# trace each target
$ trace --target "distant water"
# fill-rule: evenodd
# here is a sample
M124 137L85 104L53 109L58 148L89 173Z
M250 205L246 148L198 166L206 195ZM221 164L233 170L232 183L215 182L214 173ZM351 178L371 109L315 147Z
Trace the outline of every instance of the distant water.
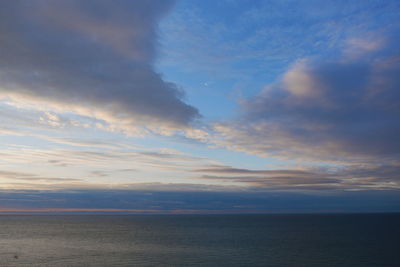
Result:
M356 215L225 215L117 216L0 216L0 266L280 266L338 266L365 267L400 266L400 214L360 214Z

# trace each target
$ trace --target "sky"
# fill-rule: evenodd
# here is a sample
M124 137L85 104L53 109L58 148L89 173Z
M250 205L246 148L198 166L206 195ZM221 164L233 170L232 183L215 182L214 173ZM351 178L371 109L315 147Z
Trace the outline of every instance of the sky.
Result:
M368 212L400 212L400 201L400 2L395 0L346 1L288 0L223 0L219 1L121 0L5 0L0 2L0 214L33 213L265 213Z

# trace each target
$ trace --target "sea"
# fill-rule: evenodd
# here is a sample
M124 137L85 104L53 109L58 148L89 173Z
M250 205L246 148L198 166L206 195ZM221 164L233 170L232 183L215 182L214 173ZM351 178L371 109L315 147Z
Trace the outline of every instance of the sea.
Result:
M104 215L50 215L0 215L0 266L280 266L313 267L311 266L369 267L400 266L400 214L298 214L292 215L271 214L267 215Z

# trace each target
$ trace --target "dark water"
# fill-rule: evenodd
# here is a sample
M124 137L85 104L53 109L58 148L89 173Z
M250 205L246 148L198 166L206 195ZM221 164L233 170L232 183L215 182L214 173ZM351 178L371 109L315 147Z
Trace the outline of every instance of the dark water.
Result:
M186 215L162 216L0 216L0 266L297 266L400 266L400 214L361 214L357 215Z

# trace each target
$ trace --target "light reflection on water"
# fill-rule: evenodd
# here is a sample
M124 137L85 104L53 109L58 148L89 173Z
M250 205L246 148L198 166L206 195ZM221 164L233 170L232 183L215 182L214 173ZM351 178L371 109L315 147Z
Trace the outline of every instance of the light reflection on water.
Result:
M400 215L396 214L365 215L187 215L163 216L0 216L0 266L353 266L400 266L400 257L397 252L398 248Z

